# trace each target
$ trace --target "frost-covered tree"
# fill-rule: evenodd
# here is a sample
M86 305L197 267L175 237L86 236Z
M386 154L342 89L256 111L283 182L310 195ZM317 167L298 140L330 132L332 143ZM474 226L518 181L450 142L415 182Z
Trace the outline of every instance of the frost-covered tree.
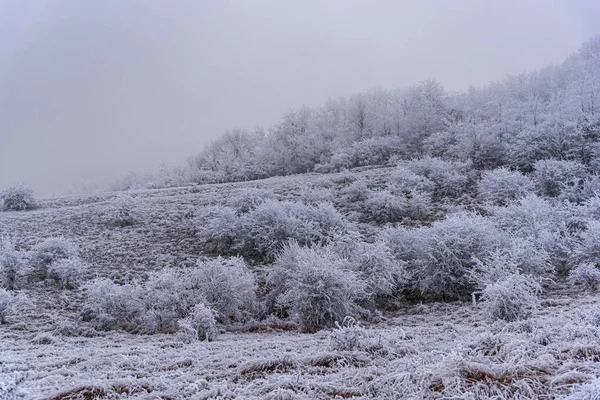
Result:
M37 205L31 189L23 184L19 183L9 187L7 189L0 193L0 210L9 211L21 211L34 209Z
M204 340L211 341L215 339L218 333L218 329L213 310L203 304L197 304L192 309L186 318L178 321L179 329L192 335L194 340Z

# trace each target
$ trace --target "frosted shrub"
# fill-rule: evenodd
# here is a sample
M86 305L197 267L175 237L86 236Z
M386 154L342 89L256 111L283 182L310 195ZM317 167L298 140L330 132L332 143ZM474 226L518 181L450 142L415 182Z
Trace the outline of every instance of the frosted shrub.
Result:
M299 198L302 203L316 206L322 203L333 203L335 199L332 191L328 189L315 187L306 186L301 189Z
M388 191L379 191L377 192L372 192L367 201L365 206L370 219L378 223L398 222L406 215L408 208L408 202L404 196L395 195Z
M77 258L79 253L79 249L74 243L63 237L52 237L33 247L31 254L31 262L34 268L38 268L41 275L41 279L46 279L48 267L53 263L60 260L65 259Z
M17 289L17 281L22 265L20 258L14 247L14 245L8 236L0 237L0 287L10 290Z
M432 226L415 229L409 229L401 228L384 231L381 236L398 260L407 261L406 267L410 276L411 286L420 296L447 300L464 298L470 295L475 288L469 277L469 272L475 265L475 259L483 259L493 251L509 244L506 236L496 229L491 221L476 214L462 213L451 215L444 220L435 222Z
M241 244L243 237L243 232L240 220L236 214L235 210L229 207L211 206L201 208L198 212L197 225L198 231L197 235L205 251L210 253L223 255L234 254L236 250Z
M319 204L315 206L294 202L266 201L251 212L241 217L240 225L243 236L240 241L241 254L259 257L268 261L272 261L287 241L294 240L302 246L310 246L314 244L327 244L338 235L353 230L351 226L331 204Z
M16 184L8 188L0 194L0 211L19 211L30 210L36 208L36 203L31 189L22 184Z
M576 249L577 258L581 261L589 263L600 264L600 221L594 220L588 222L587 229L581 233L581 240Z
M573 269L569 273L568 280L573 284L577 284L583 286L587 290L595 290L599 287L600 283L600 271L594 263L584 263Z
M255 283L253 274L241 258L224 259L219 257L213 260L199 260L195 268L188 272L188 282L186 286L197 288L202 292L206 303L214 311L218 321L225 324L234 321L247 321L252 315L256 307Z
M296 243L291 243L286 246L278 257L274 267L269 276L268 280L277 296L277 303L288 310L291 315L297 318L303 331L314 332L320 329L334 326L336 321L340 321L347 316L356 316L361 310L357 303L366 296L365 285L349 267L347 261L339 257L329 249L320 247L306 248L301 247Z
M534 190L534 184L530 179L517 171L511 171L505 168L501 168L484 172L479 185L479 197L482 202L500 206L506 206L509 202L520 199Z
M119 285L107 279L98 279L86 285L88 300L85 308L82 314L84 321L92 321L97 328L104 329L117 329L119 328L132 331L138 330L145 312L145 308L140 298L140 286L131 284L123 285Z
M192 308L187 317L179 321L180 330L192 334L194 340L211 341L215 339L218 333L218 331L215 318L212 310L203 304L197 304Z
M465 163L454 162L446 161L438 158L427 157L420 159L406 162L403 166L415 174L423 176L427 178L435 184L435 193L437 198L450 197L455 197L461 195L464 191L469 181L468 173L469 165Z
M138 201L130 195L124 194L120 194L111 202L108 214L109 212L109 223L114 226L123 227L134 225L140 221L140 215Z
M406 283L407 277L405 269L405 263L395 259L391 251L384 242L380 241L369 243L362 241L358 235L347 235L336 240L331 246L332 250L342 257L346 259L350 268L357 273L360 278L365 282L366 286L365 290L368 295L372 297L380 297L392 295L398 287Z
M352 202L363 201L367 199L371 193L371 191L368 187L367 183L363 180L357 180L342 190L342 194L345 196L348 201Z
M6 317L13 312L15 308L19 302L19 298L15 295L8 291L0 288L0 324L6 323Z
M78 287L81 279L82 274L86 268L85 264L78 258L70 258L66 259L60 259L51 263L48 268L47 275L48 278L53 280L62 287L68 289L74 289Z
M540 305L538 294L541 290L541 286L533 279L524 275L518 274L512 274L504 279L489 285L484 289L482 297L485 301L483 305L483 313L490 321L501 320L510 322L529 318L538 309Z
M406 194L416 191L430 193L434 191L435 187L435 183L424 175L420 175L414 172L405 166L402 165L395 168L390 175L390 182L394 188L395 191L402 192Z
M273 191L265 189L255 188L251 188L246 190L240 195L236 197L229 201L229 206L236 210L236 214L241 214L246 213L254 209L268 199L274 199L275 195Z
M548 159L537 161L534 166L535 170L533 176L539 194L543 196L554 197L560 196L568 199L572 201L577 201L580 199L585 173L585 166L575 161Z

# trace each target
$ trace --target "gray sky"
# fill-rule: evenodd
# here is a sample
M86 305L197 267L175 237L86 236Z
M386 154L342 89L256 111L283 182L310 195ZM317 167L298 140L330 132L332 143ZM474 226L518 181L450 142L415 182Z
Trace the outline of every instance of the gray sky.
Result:
M596 0L517 0L361 1L339 0L266 1L184 0L0 0L0 188L21 180L41 194L60 191L77 185L82 181L108 182L130 171L142 172L152 170L161 162L180 164L227 128L275 124L286 110L304 105L317 106L329 98L375 87L396 88L434 77L451 90L459 90L562 61L592 35L600 33L600 2Z

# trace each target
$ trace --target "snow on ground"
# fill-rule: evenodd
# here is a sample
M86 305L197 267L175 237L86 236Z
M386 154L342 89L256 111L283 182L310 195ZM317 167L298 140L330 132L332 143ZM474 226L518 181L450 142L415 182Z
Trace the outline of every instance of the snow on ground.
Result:
M600 395L600 295L579 293L558 283L544 294L541 313L528 321L487 323L480 314L479 304L462 303L407 304L402 310L385 315L379 323L361 328L338 329L336 334L348 334L347 346L341 349L331 342L332 331L303 334L267 324L237 332L222 333L214 342L188 342L178 334L136 335L117 331L99 332L78 320L85 293L38 285L22 291L28 299L0 330L0 398L53 399L130 398L151 399L308 399L353 398L409 399L554 398L593 399ZM105 222L112 194L41 200L41 208L27 213L0 213L0 231L10 231L19 248L27 249L49 236L65 236L79 244L84 261L90 266L87 278L109 277L121 282L145 277L148 272L169 266L192 266L200 253L194 237L193 213L199 205L220 204L249 187L265 187L286 198L298 196L306 185L338 185L328 177L306 175L252 182L133 192L144 210L141 224L116 229ZM385 169L364 171L360 174L373 181L387 174ZM352 335L364 338L364 342L352 342Z

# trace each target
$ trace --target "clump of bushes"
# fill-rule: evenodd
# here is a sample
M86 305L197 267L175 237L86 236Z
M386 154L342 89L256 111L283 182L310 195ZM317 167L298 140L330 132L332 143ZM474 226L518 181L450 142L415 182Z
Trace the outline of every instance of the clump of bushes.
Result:
M239 255L256 258L265 261L273 261L278 253L288 241L294 240L302 246L323 245L331 242L336 236L355 230L330 203L322 203L315 205L307 205L299 202L271 200L267 199L249 212L239 215L230 207L206 207L200 210L198 222L198 237L207 251L222 255Z
M413 229L402 228L388 229L381 233L381 238L391 250L397 260L406 262L406 269L409 275L407 287L412 294L422 298L449 300L468 298L476 288L469 277L469 273L476 265L475 259L483 259L493 251L509 244L507 237L495 227L492 221L474 213L459 213L450 215L446 219L435 222L432 226Z
M22 184L16 184L8 188L1 193L0 194L0 210L7 211L22 211L35 209L37 206L32 190L28 187Z
M175 332L179 329L189 332L193 328L199 337L211 339L216 334L216 330L211 328L211 318L216 322L226 325L250 320L257 310L254 277L240 258L226 259L219 258L214 260L199 260L196 267L186 271L168 269L152 274L146 282L120 285L105 279L97 280L87 285L88 301L83 317L100 329L122 329L137 333ZM212 317L208 318L206 309L209 309Z
M186 339L186 341L201 340L211 341L215 339L218 333L217 323L215 319L213 310L203 304L197 304L192 308L187 317L178 321L180 330Z

